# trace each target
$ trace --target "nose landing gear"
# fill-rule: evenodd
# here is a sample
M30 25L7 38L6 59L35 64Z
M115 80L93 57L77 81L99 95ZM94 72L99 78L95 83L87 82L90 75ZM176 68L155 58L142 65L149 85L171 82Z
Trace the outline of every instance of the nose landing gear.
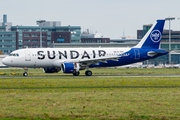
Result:
M24 74L23 72L23 76L26 76L24 77L28 76L28 74L26 71Z
M26 68L24 68L25 72L24 71L23 76L27 77L28 75L27 71L29 70Z

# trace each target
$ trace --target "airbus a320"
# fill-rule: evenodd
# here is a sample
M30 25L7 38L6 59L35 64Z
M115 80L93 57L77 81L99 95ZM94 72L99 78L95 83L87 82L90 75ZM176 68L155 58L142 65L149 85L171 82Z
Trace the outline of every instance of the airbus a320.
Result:
M77 76L81 73L78 71L86 69L88 70L85 73L86 76L91 76L93 72L89 70L89 68L100 67L107 67L120 66L134 63L154 58L164 55L168 54L170 52L168 51L163 49L159 49L162 33L165 21L166 20L157 20L146 34L137 45L131 48L33 48L21 49L13 51L9 56L5 57L2 61L2 63L8 66L15 67L19 67L26 68L24 73L23 72L23 76L28 76L27 70L29 70L27 68L43 68L44 72L47 73L52 73L59 72L60 70L64 73L71 73L75 76Z

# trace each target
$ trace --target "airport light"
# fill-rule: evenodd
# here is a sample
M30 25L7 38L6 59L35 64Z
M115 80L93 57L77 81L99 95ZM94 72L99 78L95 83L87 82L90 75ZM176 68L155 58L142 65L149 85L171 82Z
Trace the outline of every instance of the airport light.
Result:
M180 20L180 18L177 19ZM180 39L180 38L179 37L179 39Z
M169 17L164 19L169 21L169 64L171 64L171 56L170 52L171 48L171 36L170 25L170 21L176 19L173 17Z
M42 28L41 24L44 22L47 22L44 20L39 20L35 22L38 24L40 24L40 48L42 48Z

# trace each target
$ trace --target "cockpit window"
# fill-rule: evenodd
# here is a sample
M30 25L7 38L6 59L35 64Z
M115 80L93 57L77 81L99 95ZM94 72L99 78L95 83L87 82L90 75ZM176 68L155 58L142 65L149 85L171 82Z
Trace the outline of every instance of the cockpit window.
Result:
M8 56L17 56L18 58L19 54L15 53L12 53Z

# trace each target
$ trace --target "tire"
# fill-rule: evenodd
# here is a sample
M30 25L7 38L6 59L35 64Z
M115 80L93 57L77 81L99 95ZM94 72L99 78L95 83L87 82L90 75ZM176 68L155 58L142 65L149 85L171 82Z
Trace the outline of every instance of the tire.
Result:
M23 72L23 76L26 76L24 77L28 76L28 74L26 71L24 74Z
M77 73L73 73L74 76L79 76L80 72L75 72Z
M85 74L87 76L92 76L92 72L90 71L86 71Z

